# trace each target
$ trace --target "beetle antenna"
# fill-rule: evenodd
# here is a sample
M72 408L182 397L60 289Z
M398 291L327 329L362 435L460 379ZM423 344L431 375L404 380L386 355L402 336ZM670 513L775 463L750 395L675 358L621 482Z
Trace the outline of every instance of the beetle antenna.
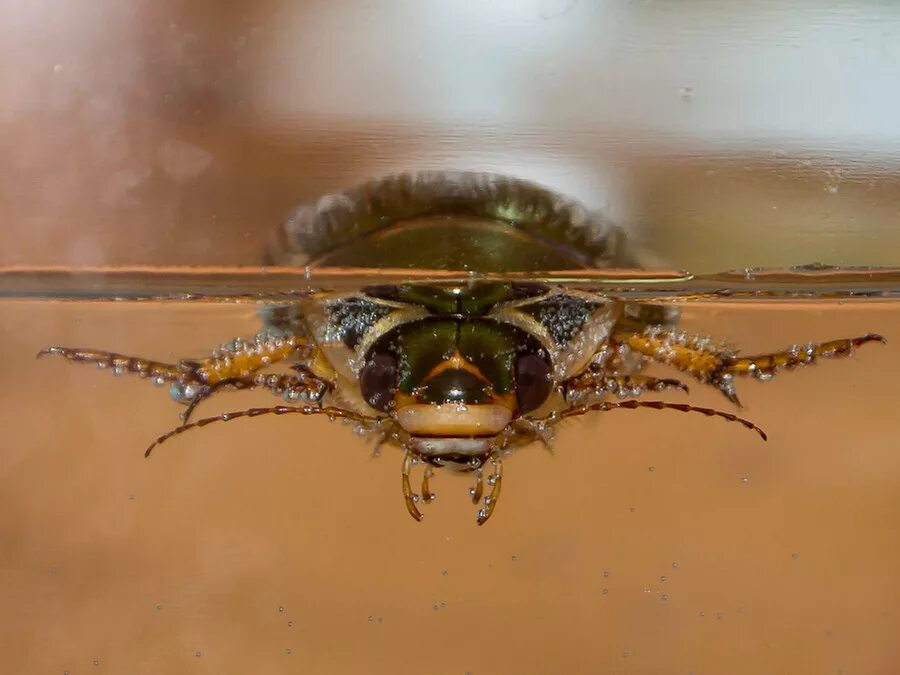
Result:
M540 420L534 420L537 424L544 423L555 424L565 418L582 415L594 411L608 411L618 409L628 409L649 408L661 410L670 409L685 412L696 412L708 416L713 416L723 418L731 422L736 422L758 433L763 440L767 440L767 435L763 430L750 421L732 414L714 409L685 404L656 401L625 400L620 402L602 401L582 406L578 406L560 411Z
M273 415L295 414L308 415L326 415L331 419L340 418L352 420L362 423L377 424L381 418L365 416L348 410L332 407L304 406L300 407L290 406L277 406L262 408L252 408L240 411L228 412L212 417L204 418L192 423L182 425L158 437L147 449L144 454L148 458L154 448L171 438L189 430L218 422L225 422L244 417L254 417L272 414Z

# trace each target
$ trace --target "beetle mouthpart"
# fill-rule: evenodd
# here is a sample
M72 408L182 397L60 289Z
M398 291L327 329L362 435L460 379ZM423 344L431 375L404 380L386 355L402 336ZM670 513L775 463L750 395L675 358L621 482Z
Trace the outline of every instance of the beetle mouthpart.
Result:
M488 455L494 444L494 437L431 437L413 436L409 440L412 449L415 453L428 461L437 463L442 466L452 466L463 463L459 470L468 471L472 468L467 463L470 458L483 458Z
M397 423L412 436L453 437L494 436L502 431L512 420L512 411L502 405L494 404L482 404L446 403L441 405L423 404L411 404L400 407L396 414Z
M476 486L469 491L476 506L480 502L484 505L477 511L477 525L482 525L491 517L500 495L502 482L502 462L498 453L493 453L487 461L493 472L487 476L486 481L491 490L487 495L483 496L485 478L482 469L476 470Z
M482 525L491 517L500 495L502 482L502 463L498 452L493 452L483 466L477 458L472 459L476 483L474 487L468 488L473 504L480 507L477 513L477 524ZM417 521L421 521L424 517L418 507L419 502L429 504L437 497L430 489L430 481L433 476L433 466L427 465L423 474L421 495L412 491L410 476L412 468L420 461L410 448L406 448L403 460L401 482L405 504L410 515ZM484 472L488 466L491 472L485 477ZM490 488L485 496L485 482ZM476 460L479 467L474 468Z

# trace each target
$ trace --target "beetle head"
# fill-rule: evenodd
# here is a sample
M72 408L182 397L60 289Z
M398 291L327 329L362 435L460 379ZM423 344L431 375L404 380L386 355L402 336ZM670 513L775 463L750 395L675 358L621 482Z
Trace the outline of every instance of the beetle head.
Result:
M484 458L490 454L494 438L506 429L514 419L537 408L546 400L553 386L551 363L545 351L536 340L520 329L489 319L435 318L404 324L387 333L371 346L359 375L360 392L368 405L381 412L391 414L411 439L411 450L436 465L468 467L472 458Z

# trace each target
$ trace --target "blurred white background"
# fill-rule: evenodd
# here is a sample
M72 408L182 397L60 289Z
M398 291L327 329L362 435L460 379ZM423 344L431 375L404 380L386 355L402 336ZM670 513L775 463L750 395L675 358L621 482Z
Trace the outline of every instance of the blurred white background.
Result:
M690 2L539 0L470 0L458 2L289 2L227 3L168 0L19 3L5 0L0 20L0 158L0 263L66 264L131 263L175 264L253 263L270 230L293 204L386 173L424 168L502 171L547 184L608 212L674 265L698 271L820 262L857 265L898 263L900 239L900 4L892 2Z

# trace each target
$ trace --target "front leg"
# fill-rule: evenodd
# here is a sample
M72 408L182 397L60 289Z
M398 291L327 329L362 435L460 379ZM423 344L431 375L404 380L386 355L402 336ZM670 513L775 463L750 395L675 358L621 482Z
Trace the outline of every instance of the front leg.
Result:
M51 347L40 351L38 358L47 354L59 355L72 362L92 363L101 368L108 368L115 374L134 374L160 385L170 382L172 399L189 406L182 416L185 421L199 402L223 388L247 389L263 387L290 400L302 399L304 392L322 392L327 383L301 368L296 376L260 375L259 370L290 357L298 358L303 362L312 361L318 352L306 339L298 336L282 337L264 333L249 341L237 339L216 349L210 357L198 360L186 359L170 364L109 352L81 348Z
M794 368L815 363L819 358L840 358L852 355L859 346L869 342L887 342L881 335L871 334L814 344L795 345L781 351L745 357L714 343L708 338L686 334L657 327L649 327L642 333L626 334L616 334L614 338L617 343L656 362L667 364L691 375L701 382L715 386L733 403L740 405L734 389L733 376L754 375L758 380L765 381L772 379L778 370Z
M677 379L667 378L658 378L641 375L622 375L610 374L600 370L588 370L563 383L563 395L567 402L583 402L586 398L602 396L606 394L613 394L620 398L635 397L639 396L646 392L657 392L673 389L678 389L687 393L688 387Z

